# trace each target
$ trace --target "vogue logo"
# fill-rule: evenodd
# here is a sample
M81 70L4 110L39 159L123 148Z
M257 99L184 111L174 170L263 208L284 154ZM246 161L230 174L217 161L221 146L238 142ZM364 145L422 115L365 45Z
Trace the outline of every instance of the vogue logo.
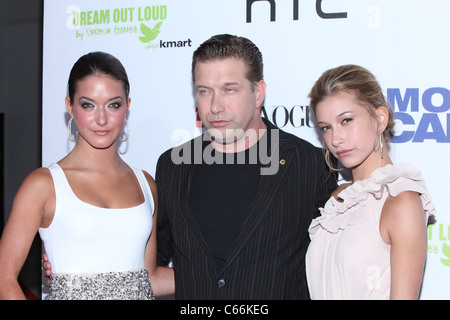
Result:
M262 114L279 128L283 128L287 126L291 126L295 128L305 127L314 128L314 123L311 121L309 109L310 110L309 106L296 105L291 107L289 106L279 105L273 107L272 111L269 110L264 106L261 108Z

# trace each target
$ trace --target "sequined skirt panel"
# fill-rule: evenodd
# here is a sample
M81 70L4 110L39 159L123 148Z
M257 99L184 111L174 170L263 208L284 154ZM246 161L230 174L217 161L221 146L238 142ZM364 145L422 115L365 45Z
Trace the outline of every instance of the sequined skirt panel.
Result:
M50 290L46 298L48 300L155 300L152 290L149 275L145 268L141 268L133 270L121 272L89 273L76 274L62 273L53 274L50 278L51 282Z

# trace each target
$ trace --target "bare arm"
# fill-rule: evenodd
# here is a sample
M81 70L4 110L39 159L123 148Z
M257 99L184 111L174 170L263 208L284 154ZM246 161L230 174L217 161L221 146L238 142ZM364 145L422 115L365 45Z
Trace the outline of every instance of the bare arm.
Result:
M157 199L157 191L156 184L150 175L146 174L146 177L151 189L155 205L155 209L153 217L153 230L146 247L145 260L146 267L150 275L152 289L155 296L164 296L172 294L175 292L174 275L173 269L169 267L157 266Z
M387 242L391 244L391 299L418 299L422 282L427 250L427 229L424 212L419 194L411 191L406 191L393 198L388 198L384 206L380 223L380 228L383 239Z
M0 299L26 299L18 283L18 275L22 268L28 254L34 238L39 227L48 225L51 217L44 213L50 211L53 204L48 199L54 198L53 183L51 176L48 169L41 168L32 172L24 181L17 193L6 225L0 243L0 264L4 270L0 274Z

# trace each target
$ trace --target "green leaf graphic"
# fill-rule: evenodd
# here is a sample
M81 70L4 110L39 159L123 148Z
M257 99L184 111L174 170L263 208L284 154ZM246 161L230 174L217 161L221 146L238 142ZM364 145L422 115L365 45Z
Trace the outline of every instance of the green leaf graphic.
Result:
M144 43L147 43L155 39L157 39L156 38L160 32L160 30L159 29L163 22L158 22L153 28L153 29L147 26L143 23L141 23L140 28L141 33L145 36L139 36L140 41Z
M442 251L444 254L448 259L443 259L442 257L441 260L442 264L448 267L450 267L450 246L448 245L444 242L442 247Z

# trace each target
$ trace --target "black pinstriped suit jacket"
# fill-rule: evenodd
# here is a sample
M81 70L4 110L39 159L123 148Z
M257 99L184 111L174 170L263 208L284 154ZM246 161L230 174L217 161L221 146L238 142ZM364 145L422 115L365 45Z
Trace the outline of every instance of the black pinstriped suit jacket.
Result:
M336 182L325 163L322 151L307 142L280 130L279 135L279 159L285 161L275 175L262 175L254 203L226 265L222 268L216 263L188 206L190 185L194 171L194 164L174 164L171 158L171 150L167 151L159 158L155 175L158 188L158 260L160 265L165 265L172 259L175 272L175 299L228 299L308 299L309 295L306 280L304 259L309 242L308 228L313 217L318 216L318 208L324 204L336 186ZM269 129L277 129L274 125L264 119Z

